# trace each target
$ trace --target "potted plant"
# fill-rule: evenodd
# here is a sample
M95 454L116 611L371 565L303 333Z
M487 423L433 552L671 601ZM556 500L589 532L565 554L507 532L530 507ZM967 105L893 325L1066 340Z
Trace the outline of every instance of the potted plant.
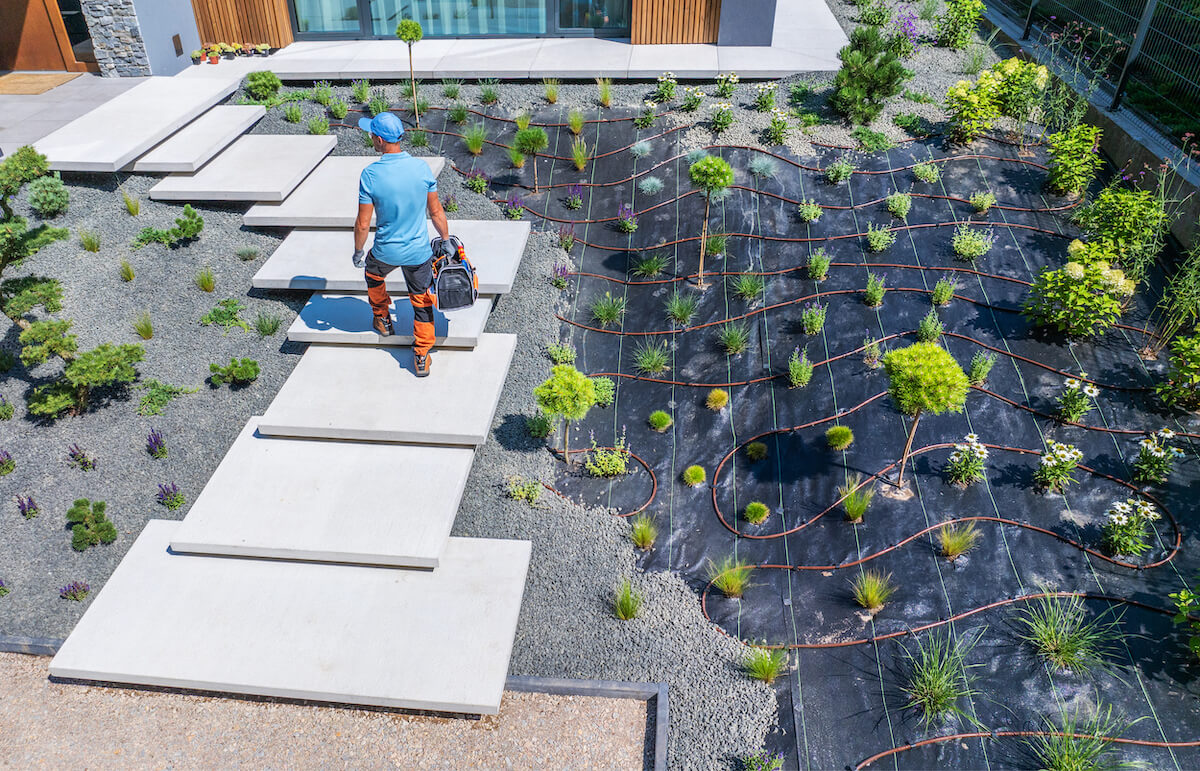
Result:
M205 57L205 50L195 50L191 52L191 58L193 65L199 65Z
M224 58L229 59L233 59L235 55L236 50L234 46L223 42L218 44Z
M207 52L208 60L210 64L218 64L221 57L221 49L217 46L212 46Z
M269 55L270 49L270 45L266 43L261 43L254 47L258 55L265 57Z
M250 56L254 55L254 49L251 43L243 43L240 48L238 52L239 56Z

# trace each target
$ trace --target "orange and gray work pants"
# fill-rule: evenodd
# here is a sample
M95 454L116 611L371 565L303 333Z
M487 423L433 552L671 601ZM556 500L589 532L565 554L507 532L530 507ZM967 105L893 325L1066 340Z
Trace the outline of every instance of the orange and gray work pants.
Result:
M395 266L377 260L372 253L368 253L364 270L369 302L375 318L389 318L392 301L387 291L385 278L398 267L402 271L407 287L408 297L413 309L413 331L414 341L413 350L416 355L426 355L433 346L435 337L434 316L434 297L431 291L433 277L432 258L421 264L413 266Z

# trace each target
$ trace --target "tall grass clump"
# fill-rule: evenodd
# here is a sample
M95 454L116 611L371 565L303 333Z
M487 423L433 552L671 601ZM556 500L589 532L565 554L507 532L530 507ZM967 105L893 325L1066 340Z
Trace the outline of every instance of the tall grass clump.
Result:
M694 295L681 293L677 290L666 300L666 314L669 320L682 327L686 327L691 321L698 309L699 299Z
M549 104L555 104L558 99L558 92L560 81L555 78L543 78L543 91L544 97Z
M635 516L632 521L630 535L631 540L636 547L644 551L653 547L658 535L658 530L653 518L647 514L643 513Z
M669 369L670 353L666 341L647 341L635 351L634 358L635 365L641 372L652 375L661 373Z
M749 586L749 580L754 568L750 565L730 555L724 558L718 563L709 562L708 569L708 574L713 586L723 593L726 597L739 598L743 596L744 592Z
M632 620L639 615L644 599L643 595L632 587L632 583L626 578L617 588L614 595L613 604L614 615L621 620Z
M194 279L196 286L203 291L209 293L213 292L215 288L215 275L210 267L207 266L198 271Z
M975 548L983 535L972 522L945 523L938 531L938 538L939 546L942 556L949 561L953 561Z
M1031 737L1025 741L1036 759L1037 766L1048 771L1115 771L1119 769L1146 768L1143 764L1127 762L1116 754L1113 742L1105 737L1120 737L1133 725L1114 717L1111 706L1098 705L1090 716L1082 718L1076 713L1063 712L1057 721L1046 720L1045 735Z
M476 156L480 154L486 142L488 133L487 129L484 123L480 122L466 129L463 134L464 143L469 153Z
M881 610L897 589L892 583L892 574L871 569L859 573L851 582L851 588L854 599L857 604L871 613L875 613Z
M1022 639L1032 645L1038 653L1055 667L1082 673L1097 669L1108 669L1107 662L1116 651L1115 644L1120 638L1119 624L1120 616L1111 609L1089 620L1083 600L1080 596L1049 596L1036 599L1023 609L1017 621Z
M772 684L786 669L788 662L788 656L785 650L762 647L752 647L747 654L743 662L743 669L749 677L767 684Z
M127 283L133 281L135 277L135 272L131 264L126 260L122 260L120 265L119 274L122 280Z
M583 129L585 120L583 112L578 109L571 109L568 114L568 127L571 133L576 136L580 135Z
M861 522L875 495L875 489L873 484L861 485L862 481L861 475L856 475L853 479L838 488L838 494L842 501L843 508L849 521L855 523Z
M965 661L975 644L962 638L954 638L948 633L934 632L927 637L919 638L914 650L905 648L904 654L907 664L908 674L904 689L909 697L908 706L919 711L926 729L943 716L954 715L974 721L959 705L961 699L975 695L974 678L969 670L974 667Z
M153 326L151 317L148 311L144 311L138 316L133 325L135 332L143 339L148 340L153 337Z
M602 107L607 108L611 106L612 98L612 78L597 78L596 82L598 90L598 102Z
M590 159L590 150L585 140L581 137L576 137L571 146L572 158L573 164L577 171L581 172L585 170Z

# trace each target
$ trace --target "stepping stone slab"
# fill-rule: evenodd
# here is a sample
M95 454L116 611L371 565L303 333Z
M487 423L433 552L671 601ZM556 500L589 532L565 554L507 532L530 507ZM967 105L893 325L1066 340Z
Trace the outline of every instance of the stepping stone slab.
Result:
M447 541L475 455L471 448L272 438L257 433L258 418L252 418L232 445L170 542L178 552L436 569Z
M152 77L35 142L36 149L48 157L51 169L69 171L116 172L158 144L238 88L238 83L211 79L181 79L170 77Z
M375 346L310 346L259 422L259 433L269 436L395 442L417 444L479 446L486 440L515 347L516 335L483 333L473 351L434 350L429 377L416 378L410 350ZM375 471L364 469L364 476Z
M337 137L306 135L248 135L239 139L194 174L172 174L150 189L149 197L156 200L195 201L283 201L336 145Z
M183 555L167 550L181 524L151 519L52 661L49 672L53 677L387 707L496 715L501 700L530 557L530 542L451 537L436 571Z
M353 232L348 230L295 230L286 237L253 278L252 286L263 289L327 290L333 292L366 292L362 269L355 268L350 260L353 250ZM450 220L450 231L462 239L469 259L475 264L481 294L502 294L510 292L530 233L530 221L493 221ZM402 279L388 287L396 295L404 293L404 285ZM430 223L427 230L431 239L438 234ZM369 235L366 248L370 248L373 236Z
M325 158L312 172L281 204L268 205L262 204L251 207L243 218L243 225L257 227L353 227L357 216L359 180L362 170L379 159L379 155L363 156L341 156ZM436 179L444 167L446 161L440 157L423 157Z
M373 314L366 297L362 295L339 295L315 293L288 330L288 340L313 343L400 346L411 346L413 342L412 332L413 312L412 306L404 296L394 297L392 316L396 334L383 338L373 330ZM492 304L492 297L481 296L471 308L445 314L434 309L435 345L450 348L473 348L484 330ZM397 276L399 284L403 287L403 279Z
M258 105L221 105L212 108L140 158L132 165L131 170L138 173L161 172L193 173L240 136L265 115L265 108Z

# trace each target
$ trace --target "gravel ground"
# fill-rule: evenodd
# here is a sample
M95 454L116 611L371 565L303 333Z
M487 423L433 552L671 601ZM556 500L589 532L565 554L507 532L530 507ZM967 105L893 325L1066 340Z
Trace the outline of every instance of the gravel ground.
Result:
M505 692L500 714L475 721L398 714L380 711L333 708L52 683L46 675L47 658L0 653L0 672L7 687L0 701L0 754L6 766L63 768L141 768L206 769L240 767L307 769L342 768L479 769L640 769L647 725L647 703L637 700Z

